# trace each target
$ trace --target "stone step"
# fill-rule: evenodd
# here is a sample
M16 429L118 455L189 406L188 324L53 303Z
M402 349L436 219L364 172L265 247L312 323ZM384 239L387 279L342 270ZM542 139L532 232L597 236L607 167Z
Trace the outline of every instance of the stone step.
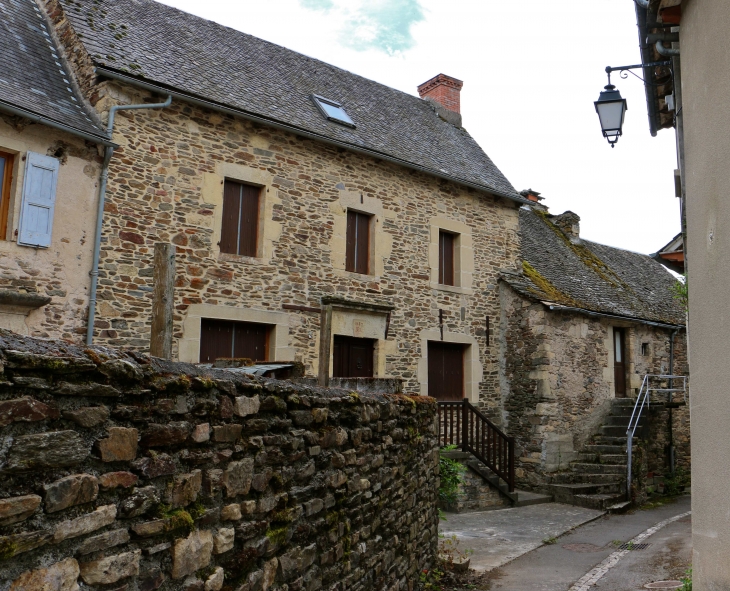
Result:
M625 432L628 427L631 417L629 416L620 416L610 415L605 418L604 426L622 426ZM647 417L642 415L639 420L637 430L641 429L647 421Z
M517 501L514 505L514 507L520 507L553 502L553 496L529 491L518 490L515 491L517 495Z
M549 485L548 488L557 503L577 504L574 499L579 496L604 495L608 498L618 496L622 494L623 484L616 482L609 484L596 484L592 483L570 484L557 484Z
M579 506L599 510L607 510L609 506L613 506L625 500L626 495L623 491L618 493L610 494L581 494L575 495L573 504Z
M588 474L622 474L626 471L626 467L622 465L600 464L591 463L571 462L571 469L576 472Z
M620 445L625 448L627 441L627 437L624 432L623 436L618 436L598 435L593 438L593 444L598 445ZM633 439L634 446L639 442L639 438L635 436Z
M616 482L625 480L625 471L619 474L609 474L597 473L593 474L570 471L552 474L547 479L550 484L584 484L588 483L597 484L611 484Z
M625 454L626 448L625 444L623 445L600 445L590 444L583 446L582 453L607 454Z
M628 510L631 506L631 502L624 500L613 505L606 507L606 512L613 514L618 514L623 513Z
M604 454L589 452L580 452L578 455L578 461L582 463L590 463L616 465L626 465L627 461L627 455L622 453L616 454Z
M614 398L611 402L611 407L624 406L633 406L637 403L635 398Z
M616 437L626 437L626 432L627 430L625 426L616 426L604 425L599 428L599 432L601 436Z

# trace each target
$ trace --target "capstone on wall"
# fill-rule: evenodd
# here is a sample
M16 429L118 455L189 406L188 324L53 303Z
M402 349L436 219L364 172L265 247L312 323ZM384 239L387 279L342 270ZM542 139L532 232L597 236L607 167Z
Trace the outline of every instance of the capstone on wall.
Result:
M80 341L85 333L93 242L97 213L98 183L102 160L97 146L74 136L19 117L0 115L0 150L14 156L7 231L0 239L0 327L23 334L41 337L62 338ZM17 244L17 231L19 226L28 152L56 158L59 162L53 227L50 248L36 248Z
M319 308L322 296L338 296L358 301L384 303L395 307L388 322L385 314L358 314L336 309L332 323L342 335L376 337L376 375L404 379L404 391L427 393L426 345L429 339L440 340L439 310L443 310L445 341L464 342L468 361L467 394L474 402L490 400L495 407L499 389L497 348L486 344L486 318L498 319L497 270L514 266L517 256L517 209L515 204L368 157L173 100L172 106L161 110L119 112L113 139L121 145L111 162L102 246L96 343L147 349L149 341L154 242L172 242L177 248L174 327L176 359L198 361L201 305L209 316L272 324L277 342L269 357L289 355L304 363L310 375L317 375L320 314L282 309L285 304ZM259 252L255 258L221 253L219 247L224 179L237 180L262 187ZM432 225L444 219L470 231L459 252L463 285L438 287L432 286ZM373 215L375 228L371 258L373 275L359 275L344 270L346 209L359 208ZM103 113L113 104L160 100L125 86L107 83L97 87L97 109Z
M626 332L627 385L628 396L636 396L645 374L667 374L669 370L669 344L671 331L636 323L619 323L578 314L550 311L545 305L520 296L505 283L500 282L502 313L500 328L500 346L503 353L502 368L502 412L506 431L516 438L516 477L525 487L543 484L547 473L570 469L570 462L576 460L581 447L596 433L610 410L610 402L615 396L613 346L613 328L620 325ZM648 463L650 471L661 473L667 470L665 445L668 439L667 412L654 409L652 416ZM673 411L674 438L678 465L688 466L689 461L689 426L687 406ZM688 375L685 334L681 332L675 337L674 372L678 375Z
M0 588L4 591L69 591L74 589L148 591L156 589L195 591L413 590L421 571L434 564L437 541L438 454L436 432L436 404L428 398L317 389L273 380L255 379L220 370L203 371L192 365L166 362L108 348L83 349L64 342L40 341L0 330Z

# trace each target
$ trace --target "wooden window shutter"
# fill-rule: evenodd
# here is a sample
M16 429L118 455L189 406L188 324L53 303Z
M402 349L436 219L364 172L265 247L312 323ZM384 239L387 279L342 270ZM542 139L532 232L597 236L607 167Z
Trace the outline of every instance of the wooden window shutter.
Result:
M220 247L221 252L254 257L257 255L260 188L227 180L224 184L224 192Z
M59 165L58 159L28 151L27 156L19 225L18 244L39 247L49 247L51 243L52 230L55 206L57 180Z
M348 210L347 215L346 259L346 270L352 272L363 274L369 274L369 264L370 246L369 242L370 226L370 215Z
M220 247L220 251L225 253L238 254L238 231L240 215L240 184L226 180L224 186L224 192Z
M9 211L10 193L10 189L12 178L12 174L14 159L13 155L4 152L0 152L0 240L5 240L7 233L7 224Z
M455 235L447 232L439 232L439 284L454 286L454 249Z
M259 213L259 202L260 188L248 185L241 185L241 210L239 247L238 254L251 257L257 256L258 229Z

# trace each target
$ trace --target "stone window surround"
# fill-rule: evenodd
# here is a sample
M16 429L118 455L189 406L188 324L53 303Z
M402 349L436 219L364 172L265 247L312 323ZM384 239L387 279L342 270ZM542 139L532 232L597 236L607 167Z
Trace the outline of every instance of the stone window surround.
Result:
M472 285L474 266L474 254L471 227L462 222L444 217L435 217L430 220L429 266L430 270L430 285L432 289L468 295L473 294ZM454 286L444 285L438 282L439 274L439 235L442 230L456 235L454 243Z
M334 215L332 237L330 243L332 268L337 276L377 281L384 274L384 264L391 254L392 246L392 238L390 234L383 232L382 227L386 212L380 199L364 195L359 191L340 190L339 202L331 204L330 209ZM346 271L347 215L347 210L352 210L371 216L369 252L369 265L370 273L367 275Z
M440 330L424 330L420 332L421 356L418 362L418 380L421 386L421 395L428 396L428 341L461 344L467 345L464 348L464 395L471 403L479 403L479 385L483 378L483 367L480 357L479 344L476 338L470 335L444 331L442 340Z
M268 355L271 361L291 361L295 359L295 349L290 346L289 321L289 314L285 312L275 312L228 306L224 305L202 304L192 304L188 308L186 316L182 323L183 335L179 342L179 362L199 363L201 332L201 320L204 318L264 324L273 326L270 335Z
M201 193L204 202L216 206L211 220L200 220L201 224L211 227L213 233L211 241L213 251L221 261L254 264L268 264L273 256L274 243L279 239L282 229L281 224L273 221L273 206L280 202L277 189L273 187L274 176L266 171L239 164L227 162L218 162L214 173L205 173ZM223 207L223 189L226 178L238 182L261 187L259 206L259 219L257 231L257 256L253 257L221 252L218 244L221 238L221 231Z

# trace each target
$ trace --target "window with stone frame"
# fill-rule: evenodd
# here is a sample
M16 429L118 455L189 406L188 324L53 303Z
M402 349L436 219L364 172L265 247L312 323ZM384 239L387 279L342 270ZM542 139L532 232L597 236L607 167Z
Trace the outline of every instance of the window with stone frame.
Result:
M455 286L455 247L458 235L454 233L441 230L439 232L439 258L438 283L442 285Z
M220 358L246 358L256 361L267 361L269 357L268 353L271 325L255 323L204 318L201 319L200 354L199 359L200 363L211 363Z
M366 275L370 274L370 239L371 215L353 210L347 210L347 217L346 244L346 270L352 272Z
M9 214L10 196L10 189L12 178L12 172L14 161L14 157L12 154L0 151L0 240L6 240L7 228Z
M222 253L234 254L251 257L257 257L258 250L260 198L261 188L227 179L224 183L224 192L221 231L219 246Z

